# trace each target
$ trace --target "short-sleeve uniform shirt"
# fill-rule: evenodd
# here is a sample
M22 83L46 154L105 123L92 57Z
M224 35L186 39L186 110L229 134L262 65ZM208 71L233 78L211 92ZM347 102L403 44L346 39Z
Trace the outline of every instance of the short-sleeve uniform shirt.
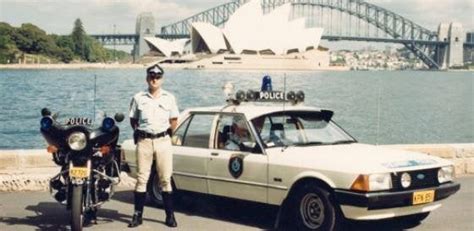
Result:
M169 92L162 89L160 89L159 97L155 98L147 91L143 91L136 94L132 99L130 106L130 111L129 115L131 119L132 118L137 119L139 125L137 129L148 133L155 134L165 131L170 127L169 119L178 117L179 113L175 97Z

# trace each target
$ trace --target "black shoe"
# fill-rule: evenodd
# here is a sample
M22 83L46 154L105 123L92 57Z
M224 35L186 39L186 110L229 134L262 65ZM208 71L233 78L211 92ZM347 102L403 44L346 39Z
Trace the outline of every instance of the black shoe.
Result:
M96 210L90 210L84 214L84 219L83 226L86 227L91 227L93 225L97 224L97 221Z
M132 220L129 224L128 226L129 228L133 228L138 226L142 224L142 213L138 212L135 212L133 215Z
M95 219L84 219L83 227L92 227L90 226L95 225L97 224L97 220Z
M163 199L163 203L166 215L165 224L169 227L177 227L177 223L175 218L174 216L174 212L172 200L172 193L170 192L162 192Z
M135 211L133 215L132 220L129 224L128 227L131 228L136 227L142 224L142 218L144 206L146 198L146 193L144 192L135 192L134 195L135 198L133 199L135 200L134 207Z
M165 224L169 227L177 227L177 223L175 219L174 214L171 214L166 216Z

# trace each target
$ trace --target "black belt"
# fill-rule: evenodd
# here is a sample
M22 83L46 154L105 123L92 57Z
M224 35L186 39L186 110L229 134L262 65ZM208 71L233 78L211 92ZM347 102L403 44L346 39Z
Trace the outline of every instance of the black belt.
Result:
M143 131L137 130L138 137L141 138L150 138L152 139L164 137L168 134L167 131L165 131L155 134L148 133Z

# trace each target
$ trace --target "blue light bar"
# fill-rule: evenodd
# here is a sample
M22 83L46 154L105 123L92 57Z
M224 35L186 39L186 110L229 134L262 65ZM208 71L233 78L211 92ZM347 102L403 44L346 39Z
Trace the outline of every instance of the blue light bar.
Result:
M269 75L265 75L262 80L261 91L272 91L272 81L270 76Z

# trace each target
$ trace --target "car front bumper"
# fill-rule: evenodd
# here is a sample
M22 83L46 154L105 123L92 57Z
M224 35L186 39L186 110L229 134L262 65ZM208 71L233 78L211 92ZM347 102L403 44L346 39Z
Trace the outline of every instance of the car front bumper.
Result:
M460 183L449 182L436 187L398 192L371 192L367 193L361 192L356 192L344 190L335 190L335 196L336 200L340 205L343 212L346 218L362 220L377 219L381 219L419 213L428 212L438 208L441 206L440 200L444 199L457 192L460 188ZM413 195L415 191L435 190L435 197L433 202L424 204L416 205L412 205Z

